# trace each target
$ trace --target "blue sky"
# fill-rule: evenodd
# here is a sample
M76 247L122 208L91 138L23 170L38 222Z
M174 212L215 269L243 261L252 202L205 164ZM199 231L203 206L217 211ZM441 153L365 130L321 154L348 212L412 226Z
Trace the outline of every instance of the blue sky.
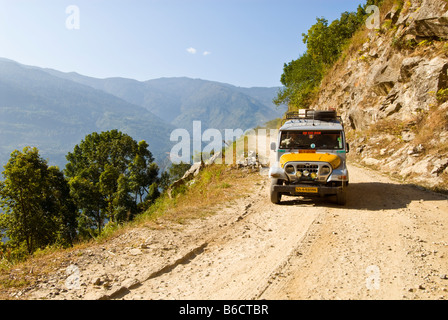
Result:
M141 81L163 77L188 77L223 82L245 87L280 85L283 64L299 57L305 50L301 35L313 25L317 17L324 17L331 21L338 18L342 12L355 10L359 4L365 4L363 0L159 0L0 0L0 57L8 58L24 64L51 68L66 72L74 71L84 75L101 78L112 77L123 77L136 79ZM65 12L71 4L79 8L79 29L67 28L67 19L70 26L74 26L73 11Z

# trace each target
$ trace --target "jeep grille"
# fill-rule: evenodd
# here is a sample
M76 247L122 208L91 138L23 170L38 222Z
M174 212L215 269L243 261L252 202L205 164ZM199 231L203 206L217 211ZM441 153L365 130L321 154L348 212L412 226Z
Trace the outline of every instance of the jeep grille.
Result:
M322 183L326 182L332 171L329 164L325 162L313 163L298 163L290 162L285 165L285 171L291 181L317 181Z

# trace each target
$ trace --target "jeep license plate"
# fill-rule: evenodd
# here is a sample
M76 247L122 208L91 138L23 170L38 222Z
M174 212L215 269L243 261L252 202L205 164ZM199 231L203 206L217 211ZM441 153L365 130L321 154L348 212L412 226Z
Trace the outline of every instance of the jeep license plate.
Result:
M296 187L296 189L295 189L297 193L318 193L318 188L310 187Z

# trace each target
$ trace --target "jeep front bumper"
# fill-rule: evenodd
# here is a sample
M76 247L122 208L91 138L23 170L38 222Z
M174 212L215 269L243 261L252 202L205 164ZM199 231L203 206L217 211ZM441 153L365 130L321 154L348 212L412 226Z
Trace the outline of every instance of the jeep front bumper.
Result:
M342 187L330 187L317 185L303 184L294 184L292 185L275 185L272 187L272 191L277 192L284 194L289 194L295 196L318 196L323 197L329 195L336 195L343 192L346 187L340 186Z

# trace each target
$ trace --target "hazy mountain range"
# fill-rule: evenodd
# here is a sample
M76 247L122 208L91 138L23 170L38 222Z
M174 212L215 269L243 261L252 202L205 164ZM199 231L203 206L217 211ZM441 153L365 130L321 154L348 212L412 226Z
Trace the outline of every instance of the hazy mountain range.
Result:
M138 141L143 139L147 141L150 149L159 163L164 162L174 143L169 141L170 133L176 128L192 129L192 122L199 119L202 123L202 131L208 128L227 129L250 129L282 115L284 111L277 108L271 103L279 88L243 88L217 82L186 78L162 78L143 82L131 79L119 78L98 79L74 73L65 73L54 70L22 65L11 60L0 58L0 164L4 166L13 150L29 145L38 147L43 157L50 163L65 167L65 155L89 133L117 129L128 134Z

